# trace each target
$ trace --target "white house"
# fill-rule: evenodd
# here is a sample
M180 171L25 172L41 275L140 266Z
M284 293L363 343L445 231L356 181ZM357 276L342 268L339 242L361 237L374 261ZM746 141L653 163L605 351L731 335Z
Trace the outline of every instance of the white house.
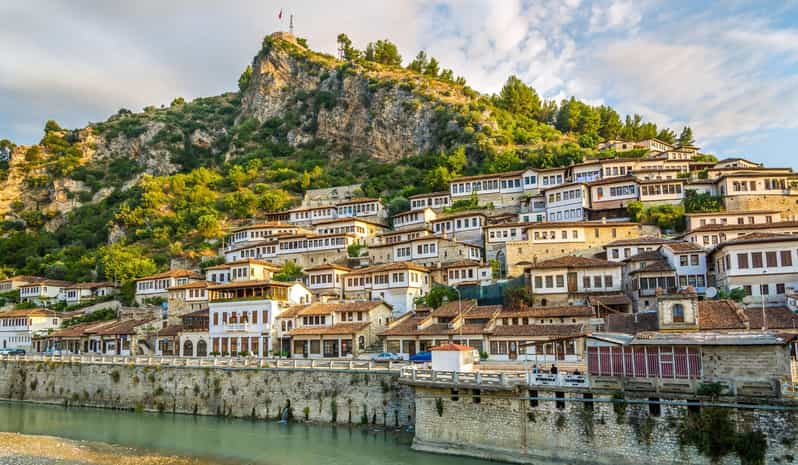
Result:
M587 219L587 210L590 206L589 192L587 186L583 183L570 183L546 189L544 186L544 194L546 201L546 217L549 222L566 221L581 221Z
M798 257L795 250L798 245L798 236L794 235L763 233L753 233L720 243L709 255L715 267L715 284L721 289L728 291L738 288L743 289L749 303L760 305L764 297L766 304L778 304L782 305L786 303L786 288L798 286Z
M571 304L586 301L588 294L602 295L616 293L620 293L622 289L622 264L600 259L575 256L564 256L527 265L524 269L526 283L535 303L545 306L552 303L567 303Z
M209 337L211 341L211 352L219 354L237 354L244 353L255 356L267 356L273 349L274 318L290 305L310 303L311 293L299 283L288 283L269 281L238 281L208 287L209 303Z
M6 349L7 348L22 349L28 351L32 349L32 338L37 335L46 334L48 330L57 329L60 325L61 319L56 312L43 309L25 309L23 310L15 310L4 312L0 312L0 348Z
M49 306L55 303L66 287L73 285L73 283L59 280L44 279L44 280L26 284L19 287L20 293L20 301L27 302L42 306Z
M448 191L441 192L437 192L422 194L417 194L409 197L411 211L422 210L426 208L436 209L437 210L449 207L451 206L451 198Z
M189 270L176 269L136 279L135 301L140 305L145 303L149 299L154 299L159 298L167 300L169 288L183 285L196 281L202 281L203 277L197 273Z
M707 251L695 244L688 242L669 242L664 244L659 248L659 252L667 261L675 271L678 282L678 287L682 289L692 286L697 293L703 294L708 286L707 265Z
M118 286L112 283L106 282L88 282L86 283L77 283L64 287L59 297L59 300L65 301L67 305L72 305L113 295L117 292Z
M429 269L411 262L399 262L372 266L356 270L346 275L344 283L344 298L352 300L382 300L392 307L394 315L400 315L413 309L415 299L424 296L430 291L431 281Z

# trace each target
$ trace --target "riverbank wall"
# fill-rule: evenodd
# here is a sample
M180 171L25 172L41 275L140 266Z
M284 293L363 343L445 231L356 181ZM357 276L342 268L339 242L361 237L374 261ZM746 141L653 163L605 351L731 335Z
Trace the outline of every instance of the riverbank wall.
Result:
M399 372L379 369L360 370L305 368L252 368L153 366L36 361L2 360L0 364L0 398L6 399L80 406L204 415L213 415L268 420L279 419L286 413L294 419L328 423L363 423L402 427L414 424L415 416L412 387L399 384Z
M519 463L533 463L537 465L701 465L798 464L798 412L789 410L769 410L780 406L769 405L759 408L749 405L738 408L674 405L685 400L652 399L647 397L624 397L621 403L614 393L510 390L496 391L426 387L417 386L415 399L417 419L413 448L421 451L470 456Z

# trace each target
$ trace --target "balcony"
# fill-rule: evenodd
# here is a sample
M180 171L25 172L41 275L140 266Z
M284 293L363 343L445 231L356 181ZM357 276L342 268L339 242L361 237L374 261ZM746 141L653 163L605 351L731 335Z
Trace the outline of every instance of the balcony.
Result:
M227 323L222 326L223 331L228 332L246 332L250 331L250 323Z

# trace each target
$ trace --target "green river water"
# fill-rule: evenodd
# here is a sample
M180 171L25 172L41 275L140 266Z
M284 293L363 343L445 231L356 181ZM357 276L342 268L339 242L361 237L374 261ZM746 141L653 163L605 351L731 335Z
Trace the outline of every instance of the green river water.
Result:
M183 415L144 413L17 403L0 402L0 432L11 432L29 435L40 435L128 447L135 451L204 459L226 464L289 465L487 465L492 462L416 452L410 449L411 435L357 427L312 425L226 419Z

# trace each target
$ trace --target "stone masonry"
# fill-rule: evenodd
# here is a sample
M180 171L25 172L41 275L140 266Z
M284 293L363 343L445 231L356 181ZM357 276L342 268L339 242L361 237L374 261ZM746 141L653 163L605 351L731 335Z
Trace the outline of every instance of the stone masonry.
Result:
M128 366L79 363L29 362L0 361L0 398L71 405L205 415L218 415L242 418L277 419L287 405L294 419L333 423L372 423L391 426L406 426L414 423L415 418L412 388L398 383L398 373L383 371L268 368L264 369L247 369Z

